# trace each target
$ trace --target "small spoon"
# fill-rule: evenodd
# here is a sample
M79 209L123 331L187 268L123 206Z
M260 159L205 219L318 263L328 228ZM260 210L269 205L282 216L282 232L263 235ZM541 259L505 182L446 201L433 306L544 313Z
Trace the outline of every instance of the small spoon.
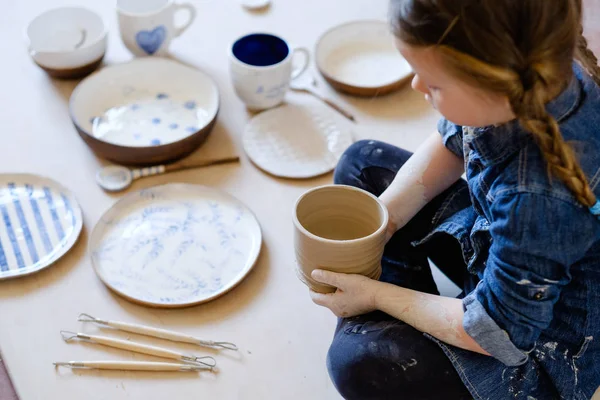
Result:
M99 170L96 175L96 182L105 190L109 192L118 192L126 189L131 185L134 180L144 177L152 176L181 170L204 167L213 165L238 162L240 157L230 157L228 158L198 161L182 161L171 164L148 167L136 169L130 169L126 167L114 165L105 167Z

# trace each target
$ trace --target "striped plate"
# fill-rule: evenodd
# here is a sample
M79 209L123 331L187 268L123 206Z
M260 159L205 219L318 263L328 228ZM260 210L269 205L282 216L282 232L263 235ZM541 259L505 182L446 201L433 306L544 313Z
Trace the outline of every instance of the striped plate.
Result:
M62 186L51 180L40 176L25 174L0 174L0 280L31 274L46 268L65 254L76 243L83 226L82 212L73 194Z

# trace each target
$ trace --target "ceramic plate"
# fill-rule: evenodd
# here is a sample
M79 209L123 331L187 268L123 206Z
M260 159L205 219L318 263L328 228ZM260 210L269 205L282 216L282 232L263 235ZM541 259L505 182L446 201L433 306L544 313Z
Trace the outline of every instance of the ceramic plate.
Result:
M206 129L212 126L217 115L219 106L219 95L217 87L213 80L201 71L168 59L152 57L136 59L127 63L108 67L92 75L81 82L71 96L70 109L72 119L77 129L93 148L100 151L101 155L116 161L117 153L128 153L133 159L146 156L150 152L157 154L173 151L173 146L186 140L199 133L207 134ZM192 151L188 146L179 146L179 150ZM153 159L148 162L158 162Z
M261 230L258 222L251 211L235 198L218 190L197 185L179 184L170 184L152 188L128 195L119 201L105 213L94 229L90 240L89 249L95 271L108 287L132 301L152 306L169 308L190 306L211 300L229 291L247 275L257 260L261 246Z
M389 24L383 21L356 21L333 28L325 33L319 40L316 47L316 62L319 70L329 83L338 89L352 94L365 95L385 94L402 86L412 75L411 67L396 49L393 36L390 31Z
M245 151L254 163L263 170L273 175L286 178L308 178L318 176L333 170L342 154L353 142L352 133L335 122L335 117L332 111L323 106L291 105L285 105L262 113L253 118L246 127L243 137L243 143Z
M0 179L0 280L31 274L48 267L69 251L77 241L83 226L82 212L75 198L70 191L50 179L28 174L1 174Z

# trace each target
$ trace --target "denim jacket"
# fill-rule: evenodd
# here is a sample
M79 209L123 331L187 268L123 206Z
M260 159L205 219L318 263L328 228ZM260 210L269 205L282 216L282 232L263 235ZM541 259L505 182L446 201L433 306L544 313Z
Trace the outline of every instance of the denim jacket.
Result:
M499 126L480 128L460 127L442 119L437 127L447 148L464 160L473 207L455 211L449 207L429 237L439 232L449 233L459 239L468 268L479 283L463 298L465 330L491 357L466 351L438 342L450 358L476 399L590 399L600 384L600 222L586 207L582 206L558 178L550 176L541 152L531 136L515 121ZM600 197L600 89L578 65L574 65L574 77L565 91L548 105L547 110L559 123L563 137L571 144L595 194Z

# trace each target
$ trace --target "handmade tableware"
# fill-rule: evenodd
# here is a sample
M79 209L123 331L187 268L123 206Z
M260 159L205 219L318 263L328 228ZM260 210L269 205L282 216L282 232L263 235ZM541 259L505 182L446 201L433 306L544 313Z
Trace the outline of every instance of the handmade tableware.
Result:
M127 63L107 67L83 80L75 89L70 100L70 112L72 120L81 137L99 156L123 165L146 165L159 164L180 158L192 152L202 144L214 126L219 108L219 93L216 85L210 77L196 69L168 59L151 57L135 59Z
M305 193L297 200L294 210L294 240L297 263L297 275L313 291L324 293L334 292L336 288L316 282L310 275L314 269L322 269L341 273L365 275L373 279L379 279L381 272L381 259L384 251L386 229L389 217L386 206L375 196L363 190L354 187L339 185L329 185L312 189Z
M249 157L258 167L271 174L279 177L301 179L314 177L333 171L343 152L353 143L353 136L348 123L343 125L337 122L334 113L322 104L312 106L306 105L286 105L258 114L246 125L242 138L244 149Z
M109 192L118 192L126 189L131 186L134 180L146 177L188 169L205 167L215 165L235 162L239 162L239 156L219 159L210 160L190 161L184 160L179 162L165 165L161 165L136 169L131 169L122 166L114 165L104 167L97 172L96 177L96 181L100 187Z
M234 88L239 98L246 104L247 108L257 111L272 108L282 103L286 94L289 89L291 80L302 74L309 65L310 55L308 50L304 48L293 48L283 39L275 35L263 33L255 33L243 37L234 42L230 50L230 71ZM293 61L299 53L303 55L302 63L294 67Z
M394 43L394 38L389 28L389 23L382 21L358 21L348 23L332 28L322 35L318 41L315 52L316 62L318 69L328 83L338 90L350 94L362 96L374 96L387 94L398 89L407 83L412 76L412 71L410 66L397 50Z
M169 184L126 195L104 214L92 232L89 244L89 251L94 269L99 277L109 288L128 299L141 304L165 308L185 307L206 302L224 294L241 282L254 266L261 248L261 230L258 222L252 212L238 200L221 191L203 186L184 184Z
M182 34L195 20L196 12L194 6L188 3L179 4L169 0L117 0L118 23L122 40L126 47L136 56L147 56L152 55L163 56L167 54L171 41ZM188 14L187 22L180 26L175 26L175 14L184 9Z
M61 185L47 178L26 174L1 174L0 179L0 280L32 274L52 265L70 250L77 241L83 226L82 212L73 194Z
M90 10L80 7L61 7L44 12L31 21L26 30L29 52L35 63L47 72L51 76L58 78L77 78L88 74L95 70L101 63L106 50L107 34L103 21L97 14Z

